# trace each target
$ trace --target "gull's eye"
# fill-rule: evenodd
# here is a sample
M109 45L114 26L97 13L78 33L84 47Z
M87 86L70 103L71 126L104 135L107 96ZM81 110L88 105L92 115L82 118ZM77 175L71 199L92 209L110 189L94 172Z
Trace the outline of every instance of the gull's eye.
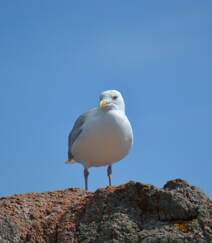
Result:
M116 96L112 96L112 99L115 100L119 97L115 95Z

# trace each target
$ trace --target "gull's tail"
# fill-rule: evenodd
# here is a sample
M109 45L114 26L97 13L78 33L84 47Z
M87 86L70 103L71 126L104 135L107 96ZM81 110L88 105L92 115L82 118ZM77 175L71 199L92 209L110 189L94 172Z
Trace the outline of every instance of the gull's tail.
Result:
M71 159L72 160L69 159L63 162L67 163L65 164L69 164L72 163L70 164L75 163L75 160Z
M76 162L74 159L74 157L70 151L69 149L68 153L68 157L67 155L68 159L64 162L67 164Z

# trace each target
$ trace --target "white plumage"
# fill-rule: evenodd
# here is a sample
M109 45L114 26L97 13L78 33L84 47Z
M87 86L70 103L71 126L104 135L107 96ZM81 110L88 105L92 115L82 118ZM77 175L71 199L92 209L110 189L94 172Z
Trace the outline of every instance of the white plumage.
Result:
M94 166L103 166L108 165L108 170L109 184L111 185L112 168L111 165L120 160L128 154L133 142L133 132L129 121L125 113L125 105L121 93L115 90L109 90L101 93L99 107L83 114L77 119L69 136L68 157L68 162L73 162L75 161L80 163L84 166L85 186L87 190L88 168Z

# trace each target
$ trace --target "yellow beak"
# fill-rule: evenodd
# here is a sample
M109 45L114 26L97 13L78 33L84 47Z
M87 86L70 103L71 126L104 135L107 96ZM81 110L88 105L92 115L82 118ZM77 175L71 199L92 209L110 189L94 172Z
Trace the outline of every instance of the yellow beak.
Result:
M101 110L102 108L102 110L106 108L109 103L108 101L103 99L103 100L100 101L99 106Z

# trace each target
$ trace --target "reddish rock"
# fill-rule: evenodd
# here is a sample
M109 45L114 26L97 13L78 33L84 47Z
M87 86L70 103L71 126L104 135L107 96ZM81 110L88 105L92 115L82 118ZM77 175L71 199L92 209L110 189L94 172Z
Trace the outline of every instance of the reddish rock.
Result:
M134 182L130 182L124 185L102 189L100 189L93 193L78 189L69 189L61 191L42 193L33 193L0 198L0 243L16 243L27 242L33 243L85 242L141 242L145 243L158 242L174 242L178 243L189 242L197 243L202 242L212 242L212 202L205 194L195 187L190 185L183 180L179 179L167 182L163 189L159 189L153 186Z

